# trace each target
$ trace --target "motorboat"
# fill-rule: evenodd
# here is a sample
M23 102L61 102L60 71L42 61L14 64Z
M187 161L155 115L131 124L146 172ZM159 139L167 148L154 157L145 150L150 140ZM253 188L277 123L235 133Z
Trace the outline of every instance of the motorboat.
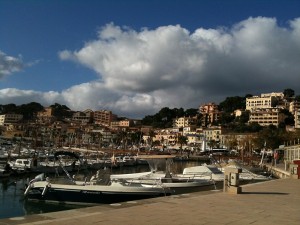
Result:
M191 188L207 186L214 186L214 181L209 177L203 177L191 175L191 176L186 175L182 174L172 174L171 169L172 159L175 157L171 155L146 155L144 156L138 156L141 158L146 159L150 167L151 171L147 172L136 173L126 174L114 174L110 175L110 179L123 179L131 183L137 183L142 185L148 187L155 185L160 185L167 188L171 188L176 194L176 189L185 188ZM160 164L165 164L165 170L158 170Z
M230 164L226 166L223 170L225 170L226 167L231 168L241 168L242 170L242 171L239 175L239 179L242 181L264 181L272 179L268 176L267 176L256 174L252 172L246 168L242 166L235 163L236 164Z
M18 174L22 174L30 171L32 166L32 159L26 158L19 158L14 161L8 161L8 163L14 172Z
M36 157L32 157L34 158L17 158L16 160L8 162L14 172L18 174L22 174L27 172L44 173L62 173L63 171L60 165L61 164L56 161L58 160L48 160L48 159L41 161ZM80 159L76 157L75 161L74 159L65 161L66 160L61 160L61 163L65 164L64 165L64 169L68 171L69 172L74 171L78 169L79 163L76 162Z
M225 180L224 179L224 174L217 166L213 165L200 165L202 166L197 166L184 168L183 173L184 176L191 176L204 178L209 179L211 179L217 182Z
M96 175L87 180L81 181L77 180L73 177L65 170L66 176L61 179L45 177L42 173L29 183L24 193L27 199L31 200L64 203L81 204L86 204L90 205L102 203L112 203L142 199L170 195L171 191L167 188L161 185L153 185L150 187L146 187L139 183L129 182L124 179L106 179L110 177L105 176L105 170L102 170L103 174L101 175L99 170Z
M224 181L224 173L227 167L228 168L240 168L243 170L242 171L239 175L239 180L244 181L258 181L269 180L270 178L265 176L256 174L250 171L243 166L240 165L235 162L231 162L234 164L228 164L221 166L213 165L215 164L209 165L204 165L192 167L188 167L183 170L183 175L186 176L193 176L197 177L197 176L209 178L210 176L214 181L219 182L220 180L220 182Z

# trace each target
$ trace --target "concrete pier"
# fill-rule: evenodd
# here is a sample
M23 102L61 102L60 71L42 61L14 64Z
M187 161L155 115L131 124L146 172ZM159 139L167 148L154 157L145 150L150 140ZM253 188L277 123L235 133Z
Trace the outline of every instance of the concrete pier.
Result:
M42 214L33 215L24 217L10 218L0 220L0 225L57 225L93 225L97 224L110 225L133 224L154 225L167 224L182 225L186 224L191 225L214 225L218 224L223 225L242 225L246 224L263 225L300 225L300 180L292 179L278 179L264 182L246 185L242 186L242 193L238 195L231 195L220 190L216 191L209 191L192 193L131 202L127 202L111 205L106 205Z

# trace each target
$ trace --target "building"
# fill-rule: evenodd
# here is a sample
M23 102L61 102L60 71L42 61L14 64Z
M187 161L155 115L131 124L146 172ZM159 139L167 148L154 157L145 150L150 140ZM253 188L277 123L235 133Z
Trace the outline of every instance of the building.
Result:
M84 124L91 123L93 120L93 115L94 115L93 111L88 109L89 110L86 110L82 112L80 112L80 111L73 114L72 120L78 122L82 123L80 124Z
M55 121L55 116L53 114L53 108L51 107L45 107L44 110L38 112L37 115L37 119L39 123L44 123L48 122L51 123Z
M273 92L271 93L265 93L261 94L261 97L276 97L282 99L284 98L284 93L282 92Z
M300 129L300 102L295 102L294 110L292 111L294 111L294 115L295 127L296 129Z
M198 124L197 123L197 118L185 117L179 117L181 118L177 118L173 120L173 127L178 128L188 127L189 126Z
M116 115L112 114L112 112L107 110L96 110L98 111L94 111L94 122L95 124L107 127L109 127L112 121L116 119Z
M209 143L216 143L214 144L219 145L220 143L220 136L222 133L222 128L219 126L214 126L216 127L211 127L203 129L203 134L205 138L206 144L207 145L209 145ZM221 147L219 146L209 146L212 147ZM208 146L204 146L207 148L208 148Z
M249 119L249 123L257 123L262 126L266 126L273 125L278 126L282 121L283 123L286 116L282 112L281 114L280 109L276 108L267 108L269 109L251 111Z
M284 99L284 94L281 92L273 92L271 93L261 94L261 96L254 96L246 99L246 110L250 111L249 119L249 123L257 123L262 126L267 126L271 125L278 126L282 121L283 123L286 116L281 111L282 109L286 109L287 107L286 101Z
M247 152L249 152L253 151L255 148L254 144L252 140L256 137L257 134L255 133L226 133L220 135L220 145L230 150L239 150L237 151L246 150L251 150Z
M199 107L199 112L203 115L202 120L202 126L206 126L213 123L214 122L219 120L221 115L221 113L218 108L218 105L214 103L206 103L208 104L204 104Z
M262 109L266 109L275 107L277 101L275 100L278 99L274 96L258 97L260 96L252 96L254 97L246 98L246 110L253 111L253 110Z
M123 120L112 121L110 127L115 130L122 129L122 130L126 129L126 130L133 126L134 125L134 121L129 119L121 119Z
M11 124L14 124L19 122L23 119L23 115L19 114L3 114L5 115L0 115L0 126L7 126Z

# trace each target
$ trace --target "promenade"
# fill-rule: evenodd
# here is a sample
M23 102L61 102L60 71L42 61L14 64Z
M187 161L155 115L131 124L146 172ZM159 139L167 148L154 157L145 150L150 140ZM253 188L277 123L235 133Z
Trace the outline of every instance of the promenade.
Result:
M139 224L146 225L164 225L168 224L181 225L226 225L241 225L245 224L264 225L300 225L300 180L288 179L278 179L264 182L246 185L242 186L242 194L237 195L225 193L221 190L218 190L192 193L131 202L126 202L118 204L97 206L58 212L42 214L32 215L24 217L10 218L0 220L0 225L61 225L93 225L97 224L102 225L126 225L130 224L135 225Z

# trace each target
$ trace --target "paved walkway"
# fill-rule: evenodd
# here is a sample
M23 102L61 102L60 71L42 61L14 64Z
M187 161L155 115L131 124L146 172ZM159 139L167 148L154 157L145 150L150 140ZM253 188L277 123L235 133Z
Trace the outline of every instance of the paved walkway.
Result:
M300 180L286 179L280 179L242 186L242 194L237 195L224 193L220 191L199 192L181 195L158 198L112 205L99 206L52 213L0 220L0 225L8 224L13 225L27 224L34 225L93 225L97 224L110 225L136 225L140 224L145 225L194 225L216 225L220 224L241 225L247 224L262 225L300 225Z

